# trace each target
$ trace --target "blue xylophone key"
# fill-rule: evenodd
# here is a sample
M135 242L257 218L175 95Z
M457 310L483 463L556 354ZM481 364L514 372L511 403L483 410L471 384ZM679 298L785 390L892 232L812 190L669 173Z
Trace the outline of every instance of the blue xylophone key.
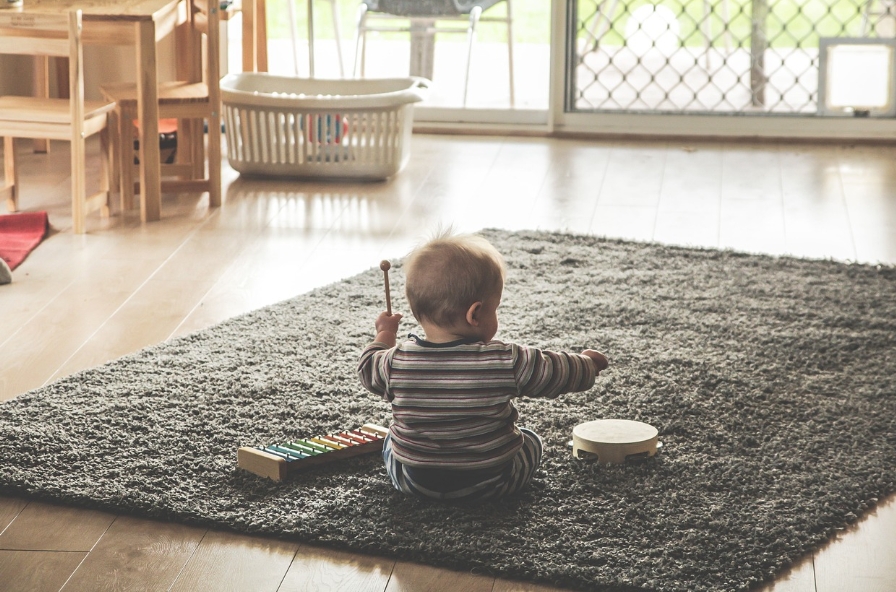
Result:
M269 454L280 457L286 460L290 460L289 455L278 452L274 449L270 447L259 446L254 448Z

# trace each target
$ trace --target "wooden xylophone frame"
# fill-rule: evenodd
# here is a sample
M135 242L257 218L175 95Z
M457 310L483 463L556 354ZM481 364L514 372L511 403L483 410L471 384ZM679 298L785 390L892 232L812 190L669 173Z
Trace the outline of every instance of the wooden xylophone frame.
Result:
M238 449L238 467L260 476L280 481L295 472L332 461L368 453L381 452L389 429L373 424L365 424L354 430L347 430L324 436L298 439L294 441L255 447L242 447Z

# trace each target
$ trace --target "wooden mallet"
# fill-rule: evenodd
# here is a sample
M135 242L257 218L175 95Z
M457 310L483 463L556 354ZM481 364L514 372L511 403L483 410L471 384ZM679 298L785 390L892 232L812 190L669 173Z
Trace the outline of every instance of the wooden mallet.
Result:
M385 291L387 310L387 314L390 315L392 314L391 305L391 301L389 281L389 277L388 273L391 266L390 262L387 260L382 260L380 264L380 268L384 273L384 279Z

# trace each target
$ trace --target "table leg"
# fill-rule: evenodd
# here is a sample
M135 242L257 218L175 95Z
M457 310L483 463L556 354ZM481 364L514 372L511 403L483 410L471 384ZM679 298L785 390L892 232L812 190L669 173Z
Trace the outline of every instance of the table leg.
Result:
M266 0L256 0L256 17L255 26L257 31L256 35L257 71L264 72L268 72L268 59L266 25Z
M159 119L157 62L155 36L156 26L152 20L136 23L137 50L136 54L138 107L139 133L140 185L141 220L145 222L160 220L161 207L160 151L159 146Z
M201 82L203 78L203 64L201 34L192 24L193 15L189 13L186 21L178 26L175 31L176 35L175 46L177 50L176 75L178 80L184 80L192 82ZM180 164L190 163L192 172L188 175L178 175L182 178L199 179L204 179L204 138L202 126L196 125L196 120L190 119L178 119L176 136L177 140L176 162ZM193 10L188 6L188 13Z
M243 72L267 72L268 68L266 27L266 11L265 0L244 0L242 6L242 50Z
M256 17L255 0L243 0L242 5L242 68L243 72L254 72L256 69L256 30L254 24Z

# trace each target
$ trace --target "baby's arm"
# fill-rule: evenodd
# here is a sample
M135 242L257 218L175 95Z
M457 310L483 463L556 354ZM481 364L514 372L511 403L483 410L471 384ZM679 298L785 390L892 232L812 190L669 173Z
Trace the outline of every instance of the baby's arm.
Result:
M515 345L514 373L520 396L554 398L563 393L586 391L593 386L601 364L600 359L596 360L591 355L552 351L529 347ZM599 352L593 351L597 355L603 357Z
M396 343L398 326L401 317L400 313L390 315L384 312L377 318L375 325L377 332L374 342L370 344L362 351L357 369L358 376L362 385L368 390L374 393L388 398L387 391L389 368L392 353Z
M607 368L609 364L607 359L602 353L595 350L587 349L583 351L582 350L581 354L590 358L594 364L596 369L596 374L598 374L603 370Z

